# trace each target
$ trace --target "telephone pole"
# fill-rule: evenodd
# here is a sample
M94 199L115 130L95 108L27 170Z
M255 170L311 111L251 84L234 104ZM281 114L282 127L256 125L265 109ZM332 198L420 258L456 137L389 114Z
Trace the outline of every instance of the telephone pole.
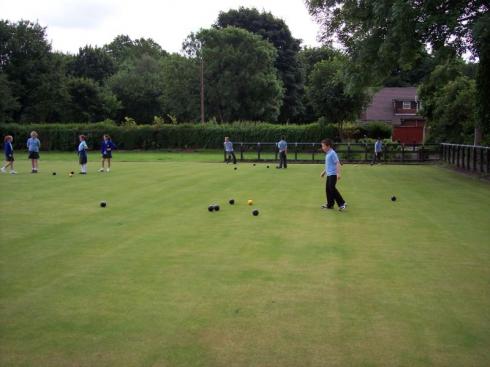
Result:
M203 123L205 122L204 117L204 65L202 51L202 47L201 49L201 66L200 64L201 72L201 89L200 93L201 111L201 123Z

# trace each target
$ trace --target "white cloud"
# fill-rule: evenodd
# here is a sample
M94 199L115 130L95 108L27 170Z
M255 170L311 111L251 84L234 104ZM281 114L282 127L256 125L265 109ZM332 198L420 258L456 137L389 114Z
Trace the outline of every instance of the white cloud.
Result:
M114 8L108 3L103 3L92 1L76 2L74 1L67 4L55 7L50 13L45 15L45 18L49 26L64 28L68 29L72 28L89 29L93 29L102 26L105 19L114 12Z
M180 52L182 43L191 32L210 27L217 19L219 12L240 7L255 7L260 10L270 11L273 15L284 20L291 30L293 37L302 39L304 45L313 46L320 44L316 41L318 26L309 15L302 0L207 0L176 1L130 0L121 1L113 0L100 1L94 0L47 0L43 1L29 0L20 0L14 1L0 0L1 18L16 21L23 19L38 21L43 26L47 26L47 34L55 50L76 53L79 48L88 44L100 46L110 42L119 34L127 34L133 39L142 37L153 39L169 52Z

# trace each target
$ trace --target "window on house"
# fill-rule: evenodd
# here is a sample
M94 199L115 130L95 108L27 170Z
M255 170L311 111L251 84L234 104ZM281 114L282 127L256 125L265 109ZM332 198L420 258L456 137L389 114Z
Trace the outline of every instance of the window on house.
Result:
M411 102L409 101L403 101L403 106L401 107L405 110L411 109Z

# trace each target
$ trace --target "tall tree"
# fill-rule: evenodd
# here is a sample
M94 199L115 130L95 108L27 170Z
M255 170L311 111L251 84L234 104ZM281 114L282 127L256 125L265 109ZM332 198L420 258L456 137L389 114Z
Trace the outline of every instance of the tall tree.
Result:
M465 65L463 60L461 58L445 60L437 65L426 80L418 89L418 94L422 102L423 113L431 121L435 119L435 111L437 108L438 94L443 87L456 79L464 76Z
M279 118L279 121L283 122L296 120L303 113L302 97L304 90L304 81L303 76L298 58L301 40L293 38L287 25L282 19L278 19L268 12L260 12L254 8L253 9L241 7L237 10L230 10L219 14L215 27L220 29L230 26L241 28L253 33L258 34L268 41L273 44L277 51L277 58L275 61L275 65L278 70L285 89L284 99Z
M391 71L399 67L403 70L409 70L421 56L425 47L429 45L434 52L459 55L471 48L480 59L480 68L487 70L489 61L484 55L486 49L482 45L488 45L488 18L489 4L487 0L459 0L449 1L403 0L389 0L381 1L375 0L353 1L325 0L306 0L310 13L317 17L323 28L325 40L338 39L346 48L352 60L350 88L356 88L379 83L388 76ZM479 79L485 76L479 73L477 85L478 94L485 93L484 87L487 82Z
M420 85L430 74L434 68L436 59L423 50L422 50L419 57L410 69L406 70L398 66L393 69L390 74L381 84L385 87L407 87Z
M111 55L115 62L119 66L128 62L133 62L145 54L152 57L154 59L159 59L168 55L168 54L160 45L150 38L147 39L143 38L132 40L128 35L118 35L112 42L104 46L104 50L110 55Z
M333 57L341 55L339 51L327 46L323 46L321 47L305 48L301 50L298 56L303 74L303 78L305 81L305 88L306 92L310 89L310 93L304 93L302 97L304 109L299 121L300 122L309 122L314 121L323 116L323 114L318 112L318 108L314 109L310 100L311 95L311 84L312 82L311 75L315 65L323 61L330 61Z
M67 87L71 100L69 111L69 120L73 122L94 122L101 121L105 119L112 119L116 117L117 113L121 108L121 104L109 89L101 86L92 79L86 78L81 78L73 77L68 80Z
M347 94L346 85L346 76L345 71L346 57L341 55L337 55L328 60L321 61L315 64L308 80L307 92L308 98L316 114L325 118L326 121L340 124L339 125L342 139L342 125L344 121L355 119L360 113L366 101L366 97L364 93L360 92Z
M13 112L13 120L22 122L59 121L62 117L68 98L65 86L65 68L64 59L57 54L51 52L51 45L47 42L45 29L38 24L27 21L21 21L17 23L11 23L7 21L0 21L0 71L6 74L9 81L11 94L18 102L20 107Z
M490 13L487 13L478 20L473 29L474 43L474 51L479 57L479 61L476 80L477 80L476 90L477 106L477 114L474 145L478 145L481 143L483 132L490 135ZM486 140L490 145L490 138Z
M476 102L476 88L474 80L464 76L458 76L439 89L432 98L432 102L435 107L432 112L432 121L430 135L432 140L458 143L471 143L471 133L474 128L477 115Z
M5 73L0 72L0 122L13 122L13 114L21 107L17 100L13 95L12 90L12 86Z
M305 81L309 77L314 67L317 63L322 61L329 60L334 57L340 55L340 51L327 46L323 46L321 47L306 47L300 51L298 57L305 76Z
M122 108L118 118L130 117L141 123L152 123L154 116L161 116L164 112L161 101L165 87L161 63L149 55L145 54L132 63L124 64L117 73L109 79L108 83L116 97L122 102Z
M198 60L174 54L162 60L162 67L163 79L165 87L161 99L165 114L175 117L177 121L186 122L195 122L199 120L200 112L200 66Z
M261 37L239 28L228 27L224 29L215 29L201 30L195 37L191 35L186 43L187 53L198 57L202 54L204 62L204 78L206 87L205 91L207 117L214 117L223 122L228 122L237 120L276 121L282 104L283 94L283 88L274 65L276 54L275 48ZM197 45L201 45L201 50L193 50Z
M90 46L86 46L79 49L79 51L69 66L69 70L72 75L79 77L89 78L101 83L116 72L116 66L114 61L104 49Z

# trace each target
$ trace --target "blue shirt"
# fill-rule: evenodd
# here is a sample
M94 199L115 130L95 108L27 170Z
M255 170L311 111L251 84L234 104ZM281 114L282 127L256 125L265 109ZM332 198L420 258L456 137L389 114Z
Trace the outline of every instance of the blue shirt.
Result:
M378 153L382 151L382 142L380 141L376 141L375 146L375 152L377 152Z
M277 144L277 146L280 152L286 151L287 147L287 142L284 140L280 140Z
M39 152L40 146L40 142L38 138L29 138L27 141L27 147L29 152Z
M13 147L11 143L12 142L5 142L4 145L4 151L6 156L10 157L13 153Z
M337 175L337 164L339 161L338 157L336 153L333 149L330 149L328 153L326 154L325 159L325 171L328 177L329 176Z
M110 152L113 150L111 149L116 149L116 147L114 143L110 140L104 140L102 143L101 148L101 153L103 154L107 154L105 153Z
M82 152L88 149L88 147L85 141L81 141L78 147L78 152Z
M233 143L230 141L226 141L228 142L224 142L225 151L228 152L233 152Z

